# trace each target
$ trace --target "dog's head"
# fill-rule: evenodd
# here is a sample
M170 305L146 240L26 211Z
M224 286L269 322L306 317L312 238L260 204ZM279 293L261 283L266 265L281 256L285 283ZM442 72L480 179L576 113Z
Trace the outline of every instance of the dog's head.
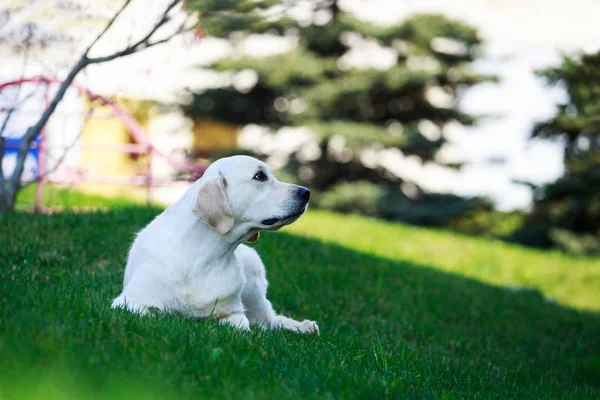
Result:
M262 161L246 156L234 156L217 160L206 171L204 175L200 180L197 198L193 208L194 213L203 221L222 234L231 233L245 240L254 241L258 238L258 230L276 230L297 220L306 210L311 192L307 188L282 182L275 178L270 167Z

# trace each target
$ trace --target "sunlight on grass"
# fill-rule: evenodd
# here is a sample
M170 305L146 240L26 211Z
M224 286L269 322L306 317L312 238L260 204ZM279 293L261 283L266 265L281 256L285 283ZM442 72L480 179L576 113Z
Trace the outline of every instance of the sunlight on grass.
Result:
M600 310L600 259L575 257L555 251L544 251L529 249L495 240L470 237L450 232L414 227L365 218L355 215L343 215L322 211L311 210L294 224L285 228L287 232L341 245L354 250L398 261L405 261L498 285L521 285L540 290L544 295L563 304L583 309Z

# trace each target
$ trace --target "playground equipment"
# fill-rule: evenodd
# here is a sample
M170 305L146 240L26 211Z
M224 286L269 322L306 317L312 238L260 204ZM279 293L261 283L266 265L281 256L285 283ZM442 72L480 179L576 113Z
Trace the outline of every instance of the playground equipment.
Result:
M49 183L75 185L88 182L142 186L146 186L146 200L149 205L152 200L152 186L165 185L177 181L193 181L199 178L205 171L206 167L186 160L180 160L154 146L150 141L149 137L143 126L128 112L111 99L92 92L83 86L73 83L69 87L76 89L80 96L86 96L90 103L105 105L109 107L113 116L117 116L126 128L135 143L129 144L79 146L80 151L109 152L118 152L131 154L146 155L148 159L147 173L143 176L124 177L92 176L83 171L73 171L67 175L58 175L46 170L47 148L46 128L44 127L37 138L32 143L29 156L37 161L37 171L34 171L32 179L36 179L36 192L34 210L39 212L44 210L42 203L42 193L43 185ZM7 88L27 84L35 84L44 85L44 95L47 108L51 85L59 85L64 82L60 79L37 76L0 83L0 93ZM152 157L159 157L164 159L179 173L169 179L158 180L153 178L152 167ZM5 144L5 156L15 152L19 149L20 138L14 139L8 138ZM92 106L85 115L85 119L93 117L94 109Z

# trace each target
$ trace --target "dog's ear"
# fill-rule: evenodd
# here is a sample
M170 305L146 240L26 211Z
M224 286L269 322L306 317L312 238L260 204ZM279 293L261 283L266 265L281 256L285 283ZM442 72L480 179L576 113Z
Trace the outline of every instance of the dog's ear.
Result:
M196 202L193 208L193 212L202 220L222 234L229 232L233 226L234 221L227 199L225 192L225 183L222 177L208 179L200 188Z

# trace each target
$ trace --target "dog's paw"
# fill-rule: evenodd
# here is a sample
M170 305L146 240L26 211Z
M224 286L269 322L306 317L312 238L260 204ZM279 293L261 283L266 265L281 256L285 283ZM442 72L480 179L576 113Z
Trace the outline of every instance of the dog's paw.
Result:
M249 321L244 314L235 313L219 320L221 324L222 323L228 324L238 329L248 331L250 330L250 325Z
M122 309L126 310L135 314L144 315L153 315L161 310L157 307L153 307L127 301L123 295L121 295L114 300L111 305L111 309Z
M319 334L319 329L317 324L315 321L305 320L301 322L292 319L287 317L281 316L277 316L272 322L272 329L282 329L292 331L297 333L312 334Z
M302 333L319 335L319 329L318 325L315 321L305 320L300 323L298 328Z

